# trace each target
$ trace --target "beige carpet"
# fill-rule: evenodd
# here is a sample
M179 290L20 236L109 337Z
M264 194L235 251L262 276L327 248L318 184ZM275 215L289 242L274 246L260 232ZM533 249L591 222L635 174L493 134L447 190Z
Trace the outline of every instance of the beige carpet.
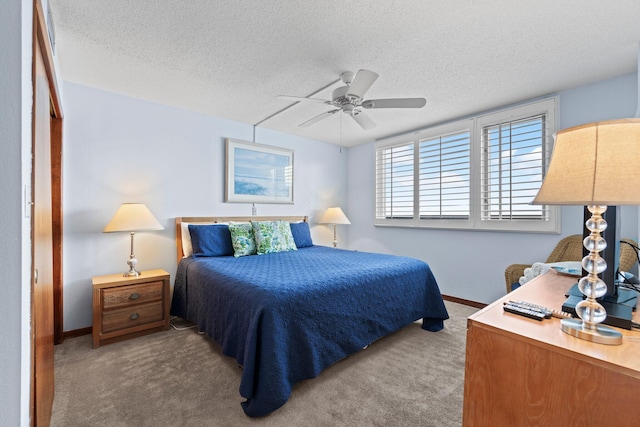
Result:
M246 416L239 405L243 399L238 394L240 370L233 360L221 354L219 346L194 330L172 330L92 349L90 335L69 339L55 349L55 396L51 426L55 427L86 426L241 426L461 426L462 412L466 320L476 309L447 301L450 318L441 332L433 333L422 330L416 322L328 368L316 378L296 385L289 400L283 407L266 417L253 419Z

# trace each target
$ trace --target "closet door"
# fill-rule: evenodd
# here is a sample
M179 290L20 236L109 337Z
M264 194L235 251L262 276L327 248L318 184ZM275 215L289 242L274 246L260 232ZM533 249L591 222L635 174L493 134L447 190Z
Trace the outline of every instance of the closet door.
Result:
M52 224L51 125L51 108L49 84L41 50L40 43L36 43L34 55L34 91L33 140L32 201L32 258L33 262L32 281L32 346L33 350L32 373L32 395L33 425L40 427L49 426L54 394L54 329L53 294L53 247Z

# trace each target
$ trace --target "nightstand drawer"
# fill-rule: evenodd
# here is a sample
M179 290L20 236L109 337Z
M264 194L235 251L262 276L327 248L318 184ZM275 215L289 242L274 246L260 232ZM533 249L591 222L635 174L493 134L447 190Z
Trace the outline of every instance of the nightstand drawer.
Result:
M140 304L149 302L162 300L163 284L161 280L138 285L132 285L112 288L103 290L103 310L113 309L124 306L129 306L132 304Z
M154 303L136 305L120 309L103 312L102 319L102 333L106 333L129 328L149 323L163 320L163 307L162 300Z

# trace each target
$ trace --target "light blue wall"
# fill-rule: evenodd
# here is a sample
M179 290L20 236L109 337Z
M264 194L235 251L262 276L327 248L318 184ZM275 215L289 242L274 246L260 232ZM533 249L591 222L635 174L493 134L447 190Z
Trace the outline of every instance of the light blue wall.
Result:
M504 268L513 263L529 263L544 261L557 242L564 235L582 233L583 209L579 207L562 207L562 236L551 234L392 228L373 226L374 206L374 142L351 148L349 154L348 175L349 217L352 224L348 228L349 248L358 250L391 253L416 257L424 260L430 264L439 283L442 293L468 300L488 303L505 294ZM596 121L625 117L631 117L635 114L637 101L637 77L633 74L565 91L559 93L560 102L559 129ZM638 238L638 209L634 207L623 207L621 211L622 237Z
M98 90L65 81L63 99L65 114L63 169L64 243L64 329L68 331L91 326L92 320L91 276L124 272L129 252L129 235L120 233L102 234L104 227L122 202L144 202L165 228L163 232L136 233L135 248L139 269L164 268L174 277L176 262L174 217L181 216L251 215L251 204L224 203L225 141L227 137L247 141L253 141L253 126ZM294 150L294 204L257 205L257 215L310 215L314 242L331 246L332 231L328 226L314 224L326 208L335 205L346 206L346 151L342 153L338 146L257 128L255 142ZM346 236L340 243L347 245Z
M561 129L593 122L634 116L637 108L638 101L638 93L637 89L638 81L636 73L565 91L560 93L560 117Z
M224 204L221 197L222 183L207 180L222 177L221 138L228 137L252 140L252 127L65 83L63 88L65 113L64 193L65 225L65 331L91 325L90 276L122 271L128 252L127 236L105 235L100 232L119 204L133 198L147 203L167 229L138 236L136 252L143 268L163 268L175 272L172 218L179 215L250 214L249 206ZM340 241L356 249L412 255L430 262L445 294L488 303L503 293L502 270L511 262L535 262L545 256L560 236L531 234L389 229L373 227L373 143L354 148L343 154L334 146L258 129L258 142L296 149L296 204L292 206L258 206L258 214L311 214L315 219L326 206L341 205L353 224L341 227ZM30 182L31 128L31 62L32 0L4 2L0 16L0 128L2 132L2 153L0 157L1 235L0 256L3 262L0 308L4 320L0 335L4 351L0 352L0 420L7 425L29 426L30 336L30 220L24 216L24 186ZM563 128L592 121L631 116L636 110L638 87L636 74L562 92L560 120ZM563 208L563 235L581 232L582 211L578 208ZM623 209L623 236L638 236L638 216L636 208ZM330 245L332 231L324 226L314 226L314 240ZM200 156L190 155L195 147L207 153Z
M250 215L250 205L224 203L224 137L252 141L253 129L248 125L139 100L70 83L64 83L65 137L64 170L65 251L64 330L71 330L91 326L90 279L95 275L124 271L129 238L118 234L102 234L101 230L122 202L140 201L146 203L166 228L163 232L141 233L135 239L140 268L164 268L173 275L175 271L174 217L186 215ZM413 256L427 261L434 271L444 294L469 300L489 303L504 293L503 269L510 263L543 261L560 237L582 232L582 207L562 207L562 235L549 234L385 228L373 226L374 192L373 142L341 151L339 147L258 128L255 142L295 149L295 205L258 205L258 214L310 214L314 223L325 207L341 205L353 224L340 227L341 245L353 249ZM634 116L637 100L637 80L634 74L560 92L560 129L592 121ZM638 239L638 209L625 206L622 210L622 235ZM316 224L313 228L314 239L323 244L331 244L331 229Z
M31 368L30 341L30 278L31 264L30 241L30 219L24 215L24 188L30 183L31 165L31 114L32 0L4 2L0 18L0 131L2 148L0 159L0 213L1 220L0 225L0 257L3 263L0 284L0 312L4 318L0 331L0 342L3 346L0 354L0 424L14 426L29 426L29 401Z

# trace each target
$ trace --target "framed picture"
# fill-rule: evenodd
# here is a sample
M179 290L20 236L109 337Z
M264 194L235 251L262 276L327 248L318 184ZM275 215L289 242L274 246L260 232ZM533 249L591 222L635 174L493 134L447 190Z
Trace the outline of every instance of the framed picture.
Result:
M284 149L276 147L234 140L226 139L226 159L225 202L262 203L293 203L293 150Z

